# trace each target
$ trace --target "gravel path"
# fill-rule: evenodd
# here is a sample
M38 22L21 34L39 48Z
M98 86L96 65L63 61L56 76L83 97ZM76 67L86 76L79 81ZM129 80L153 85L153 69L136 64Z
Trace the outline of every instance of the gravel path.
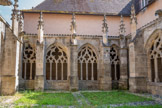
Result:
M75 97L78 102L80 106L84 106L85 105L90 106L91 105L89 101L79 92L76 92L72 93L74 97Z
M153 105L157 105L157 102L153 101L148 101L144 102L135 102L124 104L111 104L110 107L113 108L121 106L146 106Z

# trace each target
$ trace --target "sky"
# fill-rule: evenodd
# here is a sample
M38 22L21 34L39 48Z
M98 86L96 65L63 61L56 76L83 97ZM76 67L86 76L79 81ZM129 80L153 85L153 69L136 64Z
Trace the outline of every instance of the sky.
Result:
M31 9L31 8L36 6L45 0L18 0L19 2L18 3L20 11L22 9ZM11 26L11 15L13 7L12 5L10 6L1 6L0 4L0 14ZM14 4L14 0L11 0L13 4Z

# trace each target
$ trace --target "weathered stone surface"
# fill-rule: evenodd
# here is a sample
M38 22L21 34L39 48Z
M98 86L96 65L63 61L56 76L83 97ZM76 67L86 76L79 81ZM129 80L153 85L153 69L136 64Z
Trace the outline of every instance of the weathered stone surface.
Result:
M45 81L45 88L43 89L48 90L69 90L69 84L70 86L69 81L61 81L57 80L59 81Z
M71 60L70 66L71 64L71 69L69 78L70 84L70 89L71 91L75 91L78 90L79 86L78 88L78 82L79 84L78 79L78 68L77 63L78 65L78 58L77 60L78 55L77 50L77 45L71 45L70 54L71 54L70 59L71 59L70 62Z
M154 95L158 95L162 96L162 84L160 83L148 82L147 85L148 85L147 88L148 92L153 94Z
M42 75L37 75L35 78L35 90L38 91L44 91L44 76Z
M101 58L102 56L101 64L102 68L101 73L99 78L100 84L99 83L100 90L111 90L112 89L112 85L111 72L110 56L110 47L103 47L102 49L101 56L102 54Z
M25 89L30 90L34 90L35 85L35 81L33 80L29 80L25 81Z
M129 80L129 86L130 86L129 90L132 92L147 92L147 85L146 78L144 77L130 77Z
M15 88L16 84L15 81L16 83L15 79L16 81L16 77L14 76L2 76L1 79L2 80L1 83L1 95L13 95L16 91L16 86Z
M81 80L83 81L79 81L79 90L98 90L99 88L99 82L97 81L91 81Z
M36 54L36 69L35 84L35 90L38 91L43 91L44 89L44 78L45 80L44 73L44 43L40 44L38 41L37 45Z
M17 86L18 82L17 76L18 74L18 69L19 61L18 63L19 59L18 60L19 56L18 54L17 56L17 52L19 49L19 43L17 41L10 28L6 27L6 36L4 41L3 39L3 47L2 51L3 50L1 54L2 57L0 63L1 61L1 76L0 74L1 80L1 95L11 95L15 93L17 89L18 85Z

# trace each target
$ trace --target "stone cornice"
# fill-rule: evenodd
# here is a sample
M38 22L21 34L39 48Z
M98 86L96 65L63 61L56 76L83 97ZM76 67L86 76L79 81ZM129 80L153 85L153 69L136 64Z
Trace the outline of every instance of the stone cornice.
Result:
M73 35L71 34L44 34L45 39L46 38L51 37L70 37ZM76 35L76 37L90 38L102 38L102 35ZM33 36L37 37L38 35L37 34L33 34L27 33L28 34L24 34L24 36L28 36L29 37ZM118 36L108 36L109 39L120 39L120 37Z
M140 31L145 29L155 24L156 22L161 21L162 21L162 18L156 18L156 19L146 24L138 29L137 31Z

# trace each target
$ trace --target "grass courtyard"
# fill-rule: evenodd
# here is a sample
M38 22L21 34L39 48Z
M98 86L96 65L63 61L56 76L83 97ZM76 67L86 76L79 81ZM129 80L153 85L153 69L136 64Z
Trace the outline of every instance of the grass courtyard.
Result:
M162 108L162 106L158 105L147 105L139 106L141 105L134 106L126 105L129 103L148 102L153 102L155 101L151 98L139 96L129 93L126 91L116 91L104 92L100 91L96 92L89 92L84 91L76 92L38 92L30 91L26 91L24 92L20 92L11 97L0 96L0 108L13 108L31 108L31 107L35 108L39 108L43 106L46 108L48 106L55 107L59 106L67 108L69 107L72 108ZM117 106L120 104L122 104L122 106ZM118 105L116 106L110 106L112 105Z
M77 101L76 100L71 93L51 93L35 92L30 92L32 91L29 92L19 93L22 94L22 97L16 101L14 102L17 104L21 104L30 105L34 104L43 105L65 105L69 106L73 105L77 105Z

